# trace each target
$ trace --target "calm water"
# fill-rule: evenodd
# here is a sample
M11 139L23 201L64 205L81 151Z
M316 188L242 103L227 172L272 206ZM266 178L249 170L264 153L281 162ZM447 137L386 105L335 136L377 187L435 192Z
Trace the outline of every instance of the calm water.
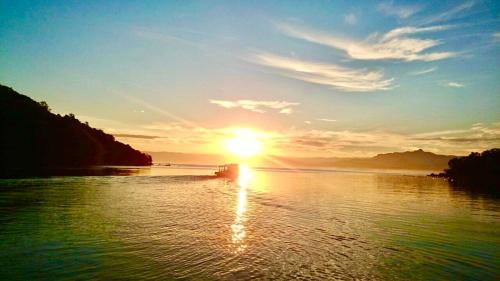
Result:
M150 279L154 280L187 279L207 280L252 279L413 280L500 280L500 202L496 199L451 188L445 181L416 175L384 174L372 172L270 171L245 170L236 181L189 175L210 174L210 170L154 167L150 169L133 170L130 176L59 177L30 179L0 180L0 280L103 280Z

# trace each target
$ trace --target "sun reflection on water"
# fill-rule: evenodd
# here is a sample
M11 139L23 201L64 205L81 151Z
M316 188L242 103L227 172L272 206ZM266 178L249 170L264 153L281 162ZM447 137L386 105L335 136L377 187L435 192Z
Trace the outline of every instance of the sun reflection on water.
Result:
M231 226L232 232L232 243L236 248L236 252L240 252L246 249L246 245L244 239L245 239L246 233L244 223L246 220L245 213L247 209L247 188L252 178L252 171L248 166L244 165L240 165L238 179L237 183L238 191L237 197L236 216L234 222Z

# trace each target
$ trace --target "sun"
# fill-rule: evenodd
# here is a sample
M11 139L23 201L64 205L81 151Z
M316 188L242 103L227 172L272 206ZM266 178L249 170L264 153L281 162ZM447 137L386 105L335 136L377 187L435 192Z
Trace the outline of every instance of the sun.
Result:
M225 145L228 152L232 154L241 158L250 158L260 154L263 152L263 143L260 134L250 129L234 129L234 137L226 140Z

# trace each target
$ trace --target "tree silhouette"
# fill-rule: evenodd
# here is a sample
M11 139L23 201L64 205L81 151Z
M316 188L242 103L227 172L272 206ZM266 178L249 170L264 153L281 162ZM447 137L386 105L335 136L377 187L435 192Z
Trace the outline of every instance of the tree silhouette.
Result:
M444 170L444 172L437 174L432 173L428 176L435 177L440 177L447 178L452 185L451 186L465 188L470 191L485 191L490 194L500 195L500 149L494 148L480 153L474 152L467 156L453 158L448 163L448 168Z
M449 168L444 170L444 176L448 178L453 183L459 185L483 187L489 187L499 189L500 187L500 149L497 148L489 150L480 153L472 153L468 156L451 159L448 164Z
M42 101L38 103L41 105L40 106L47 111L50 112L51 110L47 103L48 102Z
M2 135L0 142L0 147L2 168L14 167L19 168L26 167L30 168L37 167L43 168L48 167L77 167L93 165L151 165L152 161L151 156L140 152L127 145L115 140L113 136L80 122L72 113L62 116L51 113L48 104L44 102L36 102L26 96L22 95L7 87L0 85L0 128Z

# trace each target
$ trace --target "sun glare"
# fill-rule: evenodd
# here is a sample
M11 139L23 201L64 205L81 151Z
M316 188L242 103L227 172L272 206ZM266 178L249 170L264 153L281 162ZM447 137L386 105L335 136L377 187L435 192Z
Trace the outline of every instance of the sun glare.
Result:
M233 138L226 140L226 147L228 151L232 154L242 158L249 158L261 154L263 150L263 143L260 134L252 130L248 129L237 129Z

